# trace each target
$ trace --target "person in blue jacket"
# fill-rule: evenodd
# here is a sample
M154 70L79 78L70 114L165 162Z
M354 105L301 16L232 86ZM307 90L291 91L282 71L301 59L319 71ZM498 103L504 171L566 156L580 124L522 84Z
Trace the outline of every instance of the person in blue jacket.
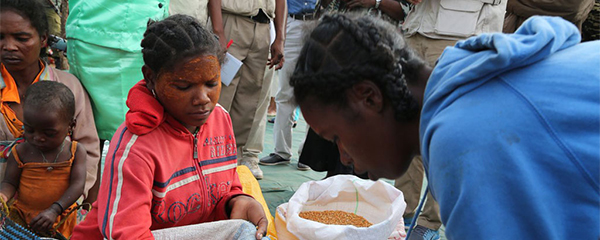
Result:
M559 17L531 17L513 34L489 33L470 38L446 49L433 70L414 54L394 27L372 17L334 15L323 17L307 38L291 81L296 99L306 120L316 133L338 145L342 163L353 166L357 173L367 173L371 179L385 178L394 179L406 171L412 156L422 154L430 191L438 202L447 239L600 239L600 105L600 41L582 43L578 28Z

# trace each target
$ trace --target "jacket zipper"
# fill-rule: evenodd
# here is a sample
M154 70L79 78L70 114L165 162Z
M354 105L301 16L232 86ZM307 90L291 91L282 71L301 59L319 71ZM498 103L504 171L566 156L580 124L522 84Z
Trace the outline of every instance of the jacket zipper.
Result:
M193 156L194 160L198 160L198 152L197 147L198 149L197 142L198 142L197 137L197 133L198 135L199 128L196 128L196 129L193 135L194 139L193 137L193 144L194 148L193 151Z
M207 187L202 170L202 166L198 158L198 141L197 137L199 130L197 127L193 134L193 158L198 167L197 170L200 182L200 186L202 194L202 198L209 201L201 201L201 205L199 211L202 215L204 215L206 207L205 207L210 201L209 193Z

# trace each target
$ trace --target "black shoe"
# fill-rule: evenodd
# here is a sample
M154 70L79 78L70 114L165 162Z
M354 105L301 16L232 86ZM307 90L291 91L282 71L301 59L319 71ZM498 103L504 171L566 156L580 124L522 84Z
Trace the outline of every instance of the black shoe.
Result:
M310 166L307 165L302 163L298 162L297 167L297 169L302 171L306 171L311 169Z
M259 160L259 164L264 165L272 165L287 164L291 163L289 159L285 159L278 155L274 153L272 153L268 156L264 157Z

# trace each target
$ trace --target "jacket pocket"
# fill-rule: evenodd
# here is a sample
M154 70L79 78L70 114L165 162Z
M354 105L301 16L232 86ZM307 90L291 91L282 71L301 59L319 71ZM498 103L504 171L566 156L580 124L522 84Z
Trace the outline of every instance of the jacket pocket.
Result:
M446 35L458 37L468 37L474 35L479 17L484 4L483 2L475 0L441 0L437 18L434 28L435 33L442 35Z

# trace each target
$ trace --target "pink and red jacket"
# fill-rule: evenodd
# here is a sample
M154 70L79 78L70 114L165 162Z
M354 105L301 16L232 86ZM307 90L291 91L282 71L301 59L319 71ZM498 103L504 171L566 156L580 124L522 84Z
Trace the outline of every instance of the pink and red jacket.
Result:
M72 239L153 239L152 230L219 220L228 219L225 208L229 200L234 196L244 194L237 174L236 144L229 114L218 104L205 123L196 134L190 132L181 124L168 114L145 86L146 82L142 80L131 89L126 103L130 109L126 116L126 121L117 131L113 137L106 158L98 200L93 204L93 208L84 221L76 227Z

